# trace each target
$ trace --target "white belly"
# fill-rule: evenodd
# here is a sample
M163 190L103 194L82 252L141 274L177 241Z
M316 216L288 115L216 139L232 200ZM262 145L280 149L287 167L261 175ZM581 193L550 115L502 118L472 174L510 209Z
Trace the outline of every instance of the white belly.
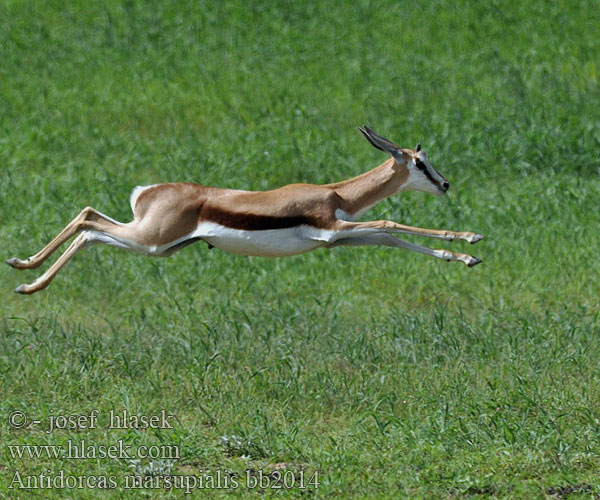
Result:
M191 236L200 237L209 244L219 249L233 253L251 256L272 257L289 256L304 253L323 246L335 239L336 231L323 230L308 226L299 226L290 228L252 231L233 229L213 223L204 222L200 224Z

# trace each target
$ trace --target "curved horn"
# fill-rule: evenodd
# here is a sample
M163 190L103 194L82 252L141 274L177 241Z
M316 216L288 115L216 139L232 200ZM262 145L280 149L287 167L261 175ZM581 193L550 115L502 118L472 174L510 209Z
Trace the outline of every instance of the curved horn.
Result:
M358 129L368 141L372 146L385 152L391 155L398 154L399 146L377 134L374 130L369 127L365 125L363 128L358 127Z

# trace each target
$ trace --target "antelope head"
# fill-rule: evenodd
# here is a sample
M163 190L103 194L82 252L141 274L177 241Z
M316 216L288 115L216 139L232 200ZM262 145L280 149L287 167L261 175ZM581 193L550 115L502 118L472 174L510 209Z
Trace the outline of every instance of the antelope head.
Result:
M409 149L404 149L377 134L374 130L366 126L358 129L369 142L372 146L389 154L395 161L397 170L406 176L406 180L401 190L408 190L421 191L437 195L441 195L447 192L449 188L449 184L445 177L441 174L433 167L419 143L415 150Z

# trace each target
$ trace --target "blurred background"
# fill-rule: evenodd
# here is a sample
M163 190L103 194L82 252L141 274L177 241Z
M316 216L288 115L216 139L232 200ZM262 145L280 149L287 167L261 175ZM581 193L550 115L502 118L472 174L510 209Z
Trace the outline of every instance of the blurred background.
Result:
M46 291L27 298L11 292L18 284L31 282L49 266L33 271L0 270L2 411L21 406L42 415L58 407L73 413L93 407L149 411L167 406L182 419L175 436L130 435L131 442L178 442L186 456L172 467L181 473L201 466L266 469L275 463L322 473L321 496L330 497L482 495L501 497L548 494L566 483L582 493L594 491L598 464L598 269L600 170L600 11L593 1L390 2L193 1L7 2L0 5L0 228L4 258L33 255L87 205L124 222L130 220L129 194L135 186L177 180L242 189L271 189L291 182L328 183L360 174L387 159L355 131L364 123L405 148L421 142L434 166L449 179L451 190L443 198L412 192L386 200L363 216L363 220L388 219L415 226L479 232L487 237L475 247L456 242L451 247L480 257L484 263L472 269L389 248L343 248L276 260L232 256L197 243L168 259L149 259L108 247L93 247L77 255ZM10 483L10 470L24 465L5 456L0 481ZM2 441L39 437L2 428ZM111 463L99 466L120 474L127 466ZM450 248L449 244L415 239L418 243ZM47 465L39 461L27 465L33 473ZM67 463L83 474L91 465Z

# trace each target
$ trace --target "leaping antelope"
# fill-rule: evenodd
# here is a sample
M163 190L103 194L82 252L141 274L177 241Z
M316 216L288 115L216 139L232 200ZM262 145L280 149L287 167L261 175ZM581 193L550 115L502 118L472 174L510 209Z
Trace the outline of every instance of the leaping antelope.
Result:
M45 273L31 284L21 284L15 291L22 294L32 294L47 287L64 265L81 249L92 244L103 243L147 255L167 257L189 244L202 240L209 245L226 251L250 256L275 257L296 255L323 247L331 248L348 245L380 245L403 248L448 261L459 261L471 267L481 262L478 258L465 254L430 248L404 241L393 236L399 234L417 235L451 241L458 239L474 244L484 237L473 232L457 232L410 227L386 220L359 222L354 221L378 202L402 191L413 190L442 195L450 189L447 180L433 167L419 144L415 150L403 149L366 126L358 129L374 147L389 154L390 158L376 168L351 179L327 185L292 184L274 190L261 192L216 188L190 183L170 183L135 187L129 200L134 217L130 223L121 223L90 207L85 208L42 250L25 260L14 258L5 261L16 269L34 269L40 265L67 240L78 234L69 247Z

